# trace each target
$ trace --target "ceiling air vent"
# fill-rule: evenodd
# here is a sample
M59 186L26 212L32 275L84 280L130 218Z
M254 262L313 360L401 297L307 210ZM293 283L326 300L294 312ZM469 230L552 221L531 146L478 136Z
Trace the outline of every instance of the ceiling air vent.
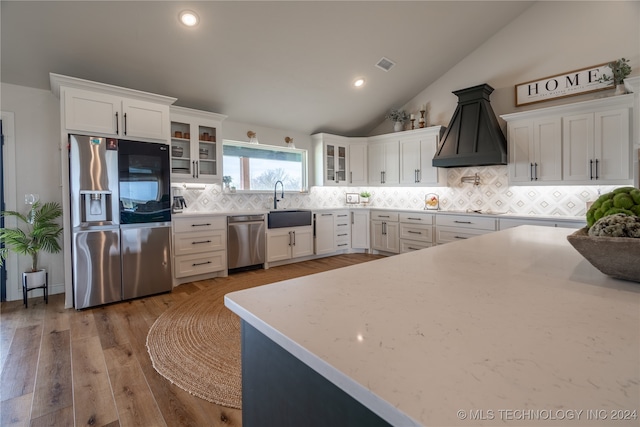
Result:
M386 72L387 72L396 65L394 62L389 59L385 57L381 58L375 66L379 68Z

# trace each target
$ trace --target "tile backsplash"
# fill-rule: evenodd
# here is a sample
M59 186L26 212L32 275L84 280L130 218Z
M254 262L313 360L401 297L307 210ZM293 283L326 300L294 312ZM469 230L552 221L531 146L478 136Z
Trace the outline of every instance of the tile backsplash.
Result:
M309 193L286 194L284 199L277 204L282 208L301 208L312 209L346 207L345 193L358 193L365 189L372 194L368 207L391 208L420 209L424 208L424 198L427 193L436 193L439 197L441 210L487 210L517 214L553 216L583 216L586 211L586 202L595 200L599 194L610 191L617 186L508 186L507 166L486 166L486 167L452 168L447 170L448 187L311 187ZM273 195L260 193L248 194L224 192L219 184L210 184L193 188L189 186L181 188L188 207L184 212L204 212L268 210L273 208ZM476 186L469 182L461 182L461 177L474 177L477 172L481 183Z

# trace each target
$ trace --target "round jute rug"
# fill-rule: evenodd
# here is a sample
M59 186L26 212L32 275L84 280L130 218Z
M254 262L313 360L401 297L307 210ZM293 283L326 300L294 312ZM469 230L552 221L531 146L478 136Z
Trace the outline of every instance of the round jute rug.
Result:
M238 289L216 284L209 289L198 291L186 300L171 307L161 315L151 327L147 337L147 348L154 368L165 378L191 394L213 403L232 408L241 409L241 363L240 318L224 306L223 298L226 293Z

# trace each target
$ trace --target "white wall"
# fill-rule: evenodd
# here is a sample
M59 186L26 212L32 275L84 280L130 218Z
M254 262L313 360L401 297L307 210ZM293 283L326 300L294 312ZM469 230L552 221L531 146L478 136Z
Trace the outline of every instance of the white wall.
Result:
M26 212L28 207L24 202L24 196L28 193L38 194L42 202L62 202L61 189L60 124L58 99L49 91L1 83L0 111L14 113L16 170L15 175L15 200L10 201L17 210ZM63 292L64 286L63 253L55 254L41 253L39 264L49 272L49 283L52 288L50 293ZM21 273L29 267L30 261L29 257L19 256L17 271L8 271L7 284L7 300L21 299ZM38 291L33 291L29 296L36 296ZM7 187L13 183L7 182Z
M402 107L409 113L417 113L421 104L428 104L427 124L447 126L457 104L457 98L452 91L487 83L495 89L491 97L491 103L496 115L580 101L611 93L601 92L515 108L514 85L599 64L623 57L629 59L633 76L640 75L640 2L635 1L621 2L606 1L602 2L574 1L560 2L545 1L536 3L445 74ZM375 128L370 135L392 132L392 123L385 121ZM499 119L504 130L506 125Z

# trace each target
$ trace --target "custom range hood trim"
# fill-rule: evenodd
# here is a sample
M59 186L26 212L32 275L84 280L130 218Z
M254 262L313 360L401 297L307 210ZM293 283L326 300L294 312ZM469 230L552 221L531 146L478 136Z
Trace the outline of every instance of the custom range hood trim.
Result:
M432 162L432 166L441 168L498 165L507 165L507 143L490 103L489 95L495 90L487 84L476 86L452 92L458 97L458 104Z

